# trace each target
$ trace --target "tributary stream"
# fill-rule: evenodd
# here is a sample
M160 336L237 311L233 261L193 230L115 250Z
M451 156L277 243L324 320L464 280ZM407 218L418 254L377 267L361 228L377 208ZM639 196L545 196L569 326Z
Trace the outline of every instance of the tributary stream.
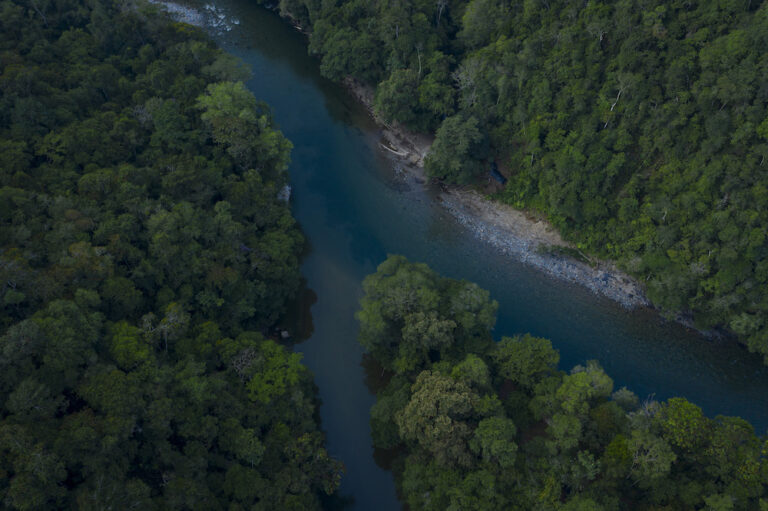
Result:
M347 466L340 493L352 500L351 509L370 511L399 509L391 474L375 464L367 415L375 399L366 386L361 349L356 340L358 325L354 317L361 294L361 281L390 253L402 254L414 261L425 262L445 276L470 280L489 290L500 305L495 337L527 332L550 339L561 354L561 367L568 368L591 359L598 360L619 387L626 386L642 398L682 396L701 406L708 415L739 415L750 421L763 435L768 427L768 371L757 358L734 344L710 341L649 311L630 312L580 287L555 280L497 251L454 220L435 199L435 192L397 171L378 147L380 133L363 108L341 87L321 77L317 60L307 55L306 38L253 0L217 0L216 5L199 6L209 20L209 31L224 49L240 58L252 69L253 77L247 84L257 98L271 105L277 125L294 145L290 167L293 211L312 247L301 270L318 299L311 309L315 332L295 349L304 353L304 362L313 372L322 402L320 413L330 452Z

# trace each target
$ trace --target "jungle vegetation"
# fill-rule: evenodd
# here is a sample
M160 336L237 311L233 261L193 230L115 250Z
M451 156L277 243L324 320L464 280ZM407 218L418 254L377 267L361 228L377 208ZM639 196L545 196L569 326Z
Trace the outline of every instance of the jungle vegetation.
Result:
M739 417L706 417L700 408L680 397L661 402L640 398L626 388L614 389L613 381L594 360L566 371L558 369L559 355L548 340L525 335L503 338L497 342L491 337L498 303L474 283L441 277L423 264L411 263L401 256L391 256L363 281L364 293L357 316L361 326L359 340L377 364L372 371L382 374L370 419L374 446L389 451L401 499L413 510L563 510L576 511L625 510L768 510L768 438L756 435L751 425Z
M768 357L768 239L768 52L768 3L759 1L724 1L600 0L590 2L473 0L351 1L280 0L279 9L310 29L309 49L320 56L322 73L336 80L351 75L376 88L376 109L381 116L416 130L435 131L436 140L425 167L429 175L457 184L486 180L489 160L497 160L509 180L496 199L544 214L577 247L599 257L613 259L644 283L652 303L671 314L680 311L692 314L696 325L704 329L717 328L736 333L749 348Z
M300 363L300 355L265 337L299 287L299 258L305 241L279 192L287 182L290 143L275 129L267 106L254 98L240 80L248 75L234 58L223 53L199 29L169 20L147 4L104 0L1 0L0 9L0 507L7 509L274 509L297 510L321 509L321 496L335 492L343 467L327 454L317 420L316 393L310 372Z

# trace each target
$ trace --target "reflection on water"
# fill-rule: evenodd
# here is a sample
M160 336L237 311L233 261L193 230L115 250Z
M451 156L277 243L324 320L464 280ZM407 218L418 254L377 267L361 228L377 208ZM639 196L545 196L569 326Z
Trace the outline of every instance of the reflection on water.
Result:
M557 281L514 260L478 240L447 213L434 198L434 191L402 178L377 148L380 134L365 112L346 91L319 76L316 61L307 56L304 37L250 0L220 0L215 5L229 19L242 20L229 32L213 32L217 41L248 64L254 72L248 85L258 98L271 104L277 123L294 145L291 168L294 213L313 247L302 266L309 287L318 294L311 311L314 331L309 339L295 348L304 352L304 361L314 373L320 395L322 424L327 433L329 451L344 462L348 470L341 485L343 494L354 499L352 509L387 510L399 508L391 474L375 464L367 415L375 398L365 385L366 375L361 362L363 351L356 341L358 326L354 318L362 292L360 282L390 253L401 253L415 261L423 261L445 276L470 280L489 290L500 306L495 336L527 332L552 339L565 368L596 358L620 386L627 386L642 397L654 395L661 400L679 394L700 405L707 414L742 415L764 433L768 424L768 371L755 356L732 344L711 342L677 324L667 323L651 311L628 312L582 288Z

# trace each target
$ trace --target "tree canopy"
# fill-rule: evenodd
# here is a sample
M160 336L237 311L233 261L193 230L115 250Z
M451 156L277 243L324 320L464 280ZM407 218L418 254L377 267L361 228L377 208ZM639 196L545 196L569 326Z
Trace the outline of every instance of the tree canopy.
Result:
M739 417L706 417L700 408L680 397L663 402L643 400L625 388L616 390L612 380L594 360L565 372L558 369L559 355L548 340L524 335L493 340L491 334L496 304L472 284L441 277L424 265L412 263L400 256L390 256L364 283L365 293L358 316L361 326L360 340L381 367L384 377L370 414L374 446L389 450L395 458L392 465L402 499L412 510L593 510L700 509L747 510L768 509L768 438L756 435L752 426ZM421 314L444 324L438 345L428 352L411 349L410 317ZM475 298L469 315L466 309L441 306L455 302L469 290Z
M0 2L0 361L0 507L12 509L320 509L322 496L336 491L342 466L328 455L317 423L315 387L299 356L266 336L299 286L299 255L305 243L286 203L277 198L286 181L290 144L275 127L266 105L256 100L239 80L246 75L236 60L220 51L198 28L172 22L145 3L69 0L23 2L4 0Z

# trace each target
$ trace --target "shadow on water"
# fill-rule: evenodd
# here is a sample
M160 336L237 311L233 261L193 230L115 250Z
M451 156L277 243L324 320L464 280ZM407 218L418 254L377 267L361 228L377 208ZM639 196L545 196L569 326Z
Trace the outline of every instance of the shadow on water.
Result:
M308 287L306 279L302 278L299 290L296 297L287 304L286 311L276 327L279 332L286 331L289 336L290 343L294 345L302 342L310 338L314 331L314 325L311 310L312 306L316 303L318 298L316 293Z
M392 371L386 371L370 354L366 353L361 358L361 364L365 373L365 378L364 382L369 391L374 395L387 386L394 375ZM402 461L401 457L405 452L405 446L401 444L391 449L374 448L373 455L374 460L378 466L385 470L391 471L398 460Z
M338 494L338 493L330 496L324 495L320 497L322 509L326 511L347 511L355 508L355 499L350 496L343 496Z
M378 361L373 358L370 354L366 353L361 358L360 364L364 371L365 378L364 383L367 389L374 395L387 386L393 376L392 371L387 371L382 367Z

